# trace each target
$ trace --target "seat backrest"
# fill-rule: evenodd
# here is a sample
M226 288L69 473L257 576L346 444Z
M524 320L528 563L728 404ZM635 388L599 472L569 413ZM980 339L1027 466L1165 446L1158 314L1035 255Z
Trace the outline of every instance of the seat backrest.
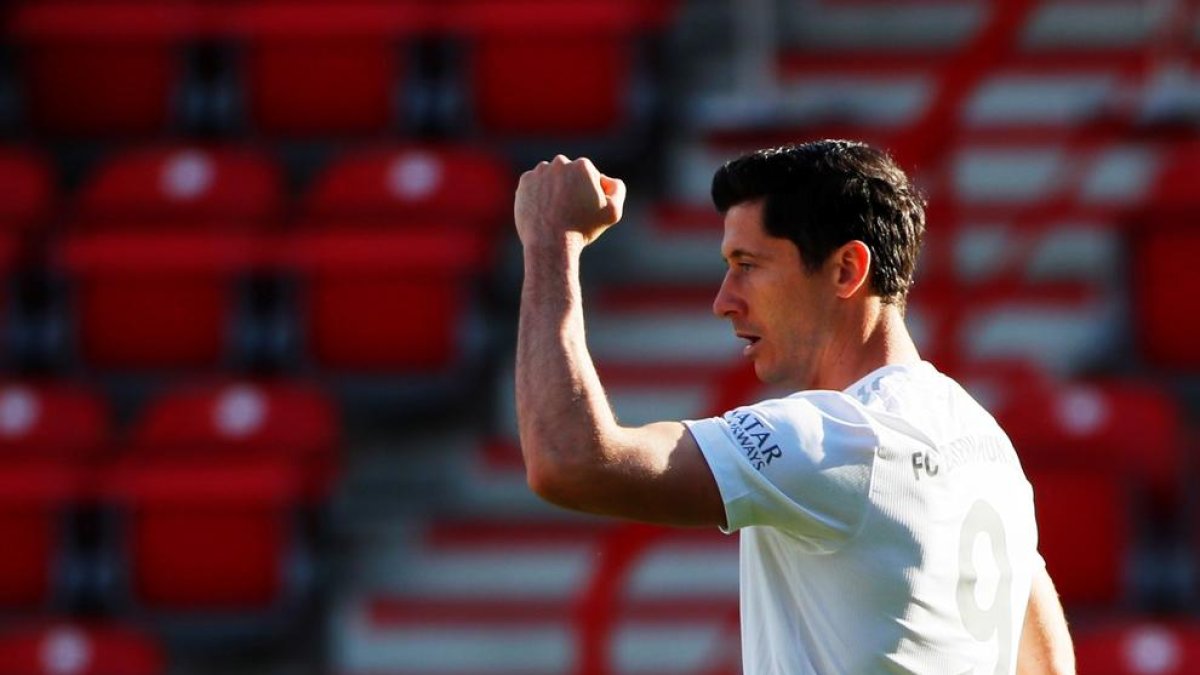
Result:
M121 626L64 621L15 627L0 635L0 675L159 675L166 672L165 658L162 646L153 638L130 628Z
M95 456L105 449L111 437L108 406L100 396L79 385L62 383L8 381L0 384L0 457L27 459L51 459L84 460Z
M1193 622L1155 620L1148 617L1128 616L1108 625L1072 631L1078 672L1099 675L1181 675L1195 671L1200 661L1200 627Z
M275 224L281 213L283 179L280 169L270 158L254 150L243 148L209 148L174 146L126 151L112 156L95 171L82 189L73 218L76 227L90 228L171 227L193 227L252 228Z
M328 166L312 187L306 205L304 219L316 225L333 221L344 224L377 224L387 226L422 224L480 227L492 230L508 219L515 182L508 168L500 159L483 150L461 146L411 146L373 149L343 155Z
M166 393L150 403L134 433L132 451L162 456L191 452L242 454L267 452L301 456L333 452L339 432L336 411L330 398L318 388L299 383L231 381L209 384L184 385Z

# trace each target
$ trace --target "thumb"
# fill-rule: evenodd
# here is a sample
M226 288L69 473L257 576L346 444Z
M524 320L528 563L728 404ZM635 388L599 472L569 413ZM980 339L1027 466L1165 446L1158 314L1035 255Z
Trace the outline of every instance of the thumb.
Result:
M626 186L622 180L601 175L600 180L600 184L606 198L604 212L608 217L610 223L616 223L622 216L624 203L626 192Z

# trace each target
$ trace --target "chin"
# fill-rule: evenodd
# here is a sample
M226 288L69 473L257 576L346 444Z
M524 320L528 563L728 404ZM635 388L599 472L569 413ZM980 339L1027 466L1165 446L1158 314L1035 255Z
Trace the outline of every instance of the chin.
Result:
M773 370L756 361L754 367L757 379L764 384L774 387L784 388L794 391L801 391L813 388L813 384L810 378L799 377L794 373L782 372L778 370Z

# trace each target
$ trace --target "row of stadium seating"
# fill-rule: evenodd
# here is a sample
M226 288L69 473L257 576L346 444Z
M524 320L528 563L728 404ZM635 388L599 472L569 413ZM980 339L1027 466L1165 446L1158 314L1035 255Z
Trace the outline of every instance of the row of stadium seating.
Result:
M343 134L371 135L402 128L415 99L432 97L431 90L454 88L440 107L454 107L453 98L466 102L448 116L468 118L472 128L486 135L608 134L625 128L636 113L632 99L638 54L630 38L662 29L676 2L505 0L305 2L251 1L176 1L172 2L41 0L15 3L3 30L11 45L29 127L51 135L153 135L181 126L171 111L196 98L220 119L236 100L245 108L245 127L259 133L292 136ZM437 83L435 71L454 70ZM441 50L428 46L438 41L446 43ZM217 129L234 126L217 120Z
M21 272L59 288L64 281L71 291L49 298L50 320L65 325L78 364L99 369L191 369L231 365L257 320L259 331L290 297L296 317L278 328L304 331L307 359L320 369L438 372L453 369L479 350L479 285L497 265L514 181L505 163L489 153L463 146L426 145L376 148L346 154L328 166L295 211L285 202L281 167L265 154L246 148L163 147L122 152L97 169L75 196L60 198L48 164L30 151L11 151L0 158L0 180L6 197L2 222L6 273ZM11 362L25 356L17 345ZM281 290L282 278L295 284Z
M54 275L75 283L79 361L103 368L163 368L229 364L230 336L237 336L238 282L270 274L301 280L309 305L289 310L305 314L312 362L330 368L442 369L454 362L471 337L461 335L470 317L472 286L497 266L515 171L497 156L463 145L422 145L348 152L328 164L294 208L282 198L283 175L268 155L248 148L165 147L120 153L101 164L63 208L50 208L58 199L47 163L28 151L12 151L0 159L7 197L3 222L7 269L45 261ZM1186 147L1140 183L1149 187L1123 197L1120 206L1078 205L1051 197L935 207L931 215L931 242L913 304L913 329L943 365L980 356L1033 356L1057 372L1078 372L1111 357L1129 315L1140 332L1131 336L1150 365L1195 368L1198 358L1178 329L1174 300L1196 290L1171 270L1194 254L1198 238L1183 226L1190 193L1176 186L1177 200L1154 185L1177 186L1190 163ZM645 217L640 264L669 284L717 284L719 268L699 251L718 242L719 222L711 210L666 203ZM1134 282L1130 308L1123 305L1126 288L1114 284L1111 269L1128 265ZM965 158L953 175L996 174L983 159ZM414 326L402 312L378 312L389 307L425 314L433 319ZM129 278L158 280L156 285L121 283ZM969 198L969 188L959 188L957 200ZM1105 173L1103 158L1092 173Z
M412 625L405 649L384 651L365 644L355 672L417 672L423 666L429 672L491 672L513 667L531 675L573 673L591 663L592 672L609 672L624 675L651 672L680 672L680 662L691 667L686 671L711 675L735 675L741 672L736 649L727 652L722 645L736 645L736 631L731 632L727 616L666 618L649 609L621 608L608 614L619 627L611 640L590 640L588 627L565 632L524 613L517 620L500 613L474 619L424 618L414 622L409 607L380 601L355 617L378 633L395 632ZM0 629L0 675L163 675L170 672L165 647L150 634L129 626L109 622L44 621ZM1127 619L1076 634L1075 643L1079 672L1101 675L1185 675L1200 656L1200 627L1193 623ZM656 574L643 568L634 573L633 586ZM453 621L453 627L442 633L430 629L439 621ZM539 659L543 645L549 645L556 655ZM549 561L540 567L550 570L562 565Z
M9 549L0 561L0 615L32 615L97 606L126 615L222 624L234 618L276 620L303 606L314 589L313 554L325 534L323 512L339 482L342 460L340 415L330 396L315 386L298 382L214 380L171 387L146 405L132 426L118 433L108 401L86 386L61 382L8 382L0 390L0 535Z

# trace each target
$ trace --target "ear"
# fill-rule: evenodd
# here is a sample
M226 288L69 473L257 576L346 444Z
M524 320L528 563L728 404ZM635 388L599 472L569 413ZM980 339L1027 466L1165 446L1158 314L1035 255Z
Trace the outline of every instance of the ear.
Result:
M869 247L861 241L855 239L845 244L836 250L831 257L834 281L839 298L847 299L855 295L860 289L869 286L869 279L871 263L871 253Z

